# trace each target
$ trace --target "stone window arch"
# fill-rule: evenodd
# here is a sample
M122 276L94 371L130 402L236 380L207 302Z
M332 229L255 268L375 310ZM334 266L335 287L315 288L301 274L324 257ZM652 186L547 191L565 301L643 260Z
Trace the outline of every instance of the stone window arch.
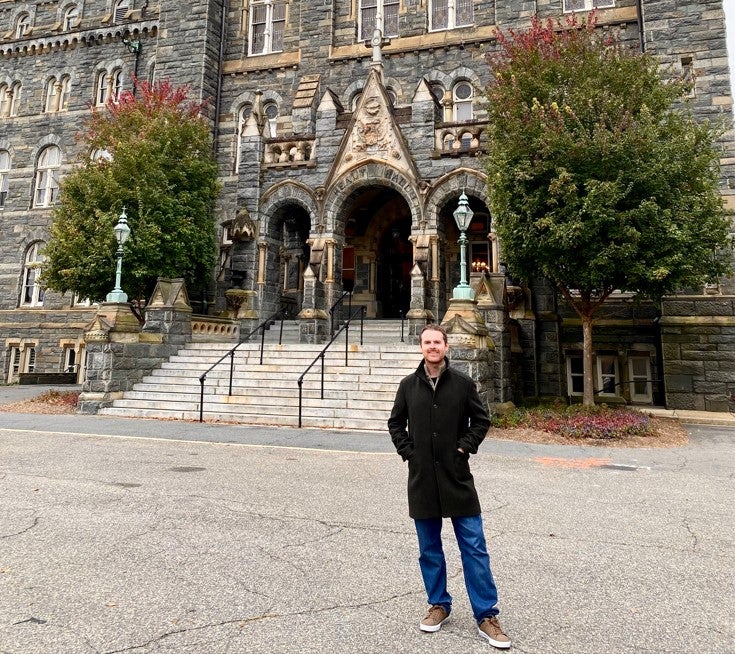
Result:
M15 38L18 39L24 38L26 36L30 35L32 27L31 24L31 18L30 14L26 13L21 13L17 18L15 24Z
M61 163L61 151L59 147L55 145L48 145L40 153L37 162L36 170L34 199L33 206L38 207L49 207L58 199L59 187L59 170Z
M61 23L61 27L62 31L69 31L78 27L80 23L80 10L78 4L69 4L63 11Z
M42 253L44 243L41 241L36 241L29 246L25 253L22 274L22 280L20 302L20 306L24 306L39 307L43 305L45 290L39 281L41 267L45 259Z
M453 116L454 122L465 122L472 121L474 117L474 89L472 84L466 80L460 80L454 84L452 90Z

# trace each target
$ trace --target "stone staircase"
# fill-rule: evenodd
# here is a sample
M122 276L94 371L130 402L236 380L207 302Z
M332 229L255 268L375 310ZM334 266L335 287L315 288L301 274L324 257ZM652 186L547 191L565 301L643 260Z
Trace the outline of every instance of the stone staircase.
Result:
M318 360L305 377L302 388L301 427L310 427L367 431L384 431L399 381L416 368L420 359L419 347L400 342L400 321L366 321L363 336L363 346L359 344L359 326L350 329L347 362L345 366L345 338L341 334L325 355L324 399L321 398L321 364ZM299 426L299 391L297 380L322 349L323 345L299 344L296 323L285 323L280 346L278 342L280 327L278 323L266 332L262 366L260 362L260 336L240 345L235 354L231 396L229 392L230 357L226 358L207 374L204 386L204 421L285 426ZM100 415L189 420L199 420L201 384L198 378L232 348L232 343L191 343L114 403L112 407L101 410Z

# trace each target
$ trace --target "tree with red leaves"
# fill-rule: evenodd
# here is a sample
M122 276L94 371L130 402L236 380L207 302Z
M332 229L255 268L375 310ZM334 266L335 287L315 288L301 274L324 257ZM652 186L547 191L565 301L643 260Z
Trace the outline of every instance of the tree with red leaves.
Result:
M618 290L654 300L683 288L697 288L730 270L731 253L726 252L730 227L719 192L719 127L692 119L684 101L688 88L683 79L665 79L656 58L638 52L596 30L594 16L579 25L573 17L564 24L534 20L529 30L500 36L498 53L490 59L494 77L488 92L488 184L491 209L508 268L515 277L525 281L541 276L549 280L581 319L584 347L584 404L593 405L592 326L599 308Z
M204 117L205 106L188 100L188 89L162 82L152 85L142 82L137 84L137 93L123 92L117 102L110 102L103 109L93 108L80 139L82 147L81 165L61 182L60 203L56 206L42 279L49 288L101 301L112 288L115 276L117 246L113 229L124 207L132 234L124 247L122 286L136 309L150 296L158 276L184 278L190 293L206 288L210 282L216 253L214 206L218 188L216 163L213 156L210 127Z

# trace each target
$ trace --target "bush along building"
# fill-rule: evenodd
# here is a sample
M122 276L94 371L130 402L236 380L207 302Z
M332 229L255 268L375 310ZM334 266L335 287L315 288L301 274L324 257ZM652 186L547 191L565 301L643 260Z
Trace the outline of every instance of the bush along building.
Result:
M21 373L71 371L83 382L87 350L101 353L108 309L45 291L38 278L59 183L80 156L75 138L90 103L102 105L138 78L190 84L195 98L210 100L211 120L222 185L218 214L220 252L209 295L190 302L195 313L219 318L217 336L244 333L285 305L296 318L302 343L328 340L330 307L347 291L370 319L407 320L409 341L427 321L444 322L450 331L454 354L482 384L490 404L542 397L574 398L582 394L581 326L575 316L542 278L521 286L507 274L490 210L482 160L487 122L483 90L491 80L488 59L500 30L527 29L533 16L557 18L597 7L597 27L658 56L663 64L691 76L694 84L689 102L696 119L733 121L722 1L689 0L673 4L662 0L338 0L321 3L293 0L240 0L181 3L140 1L6 2L0 3L0 339L3 381L16 382ZM634 302L624 293L610 299L596 325L594 339L597 396L603 401L725 411L727 394L735 392L735 280L730 279L664 299L660 304ZM732 128L721 138L721 189L726 206L735 210L735 143ZM458 298L454 290L461 281L460 234L453 215L465 201L472 214L466 233L465 276L473 293ZM146 352L146 366L171 351ZM175 339L177 348L192 334L184 327ZM178 306L177 318L203 322ZM157 319L166 313L153 301Z

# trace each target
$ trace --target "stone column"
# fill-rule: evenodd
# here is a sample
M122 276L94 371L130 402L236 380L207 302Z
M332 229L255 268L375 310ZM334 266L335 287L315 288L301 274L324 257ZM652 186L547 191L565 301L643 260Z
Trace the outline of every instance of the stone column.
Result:
M476 381L481 398L489 409L496 401L493 385L492 368L494 361L494 345L488 335L488 329L474 299L458 299L452 298L449 303L449 308L441 323L447 331L450 350L449 357L453 366L467 374Z
M304 287L302 308L297 317L299 322L299 341L305 343L321 343L325 341L329 331L329 316L323 308L324 304L324 285L318 278L310 264L306 269L303 276Z

